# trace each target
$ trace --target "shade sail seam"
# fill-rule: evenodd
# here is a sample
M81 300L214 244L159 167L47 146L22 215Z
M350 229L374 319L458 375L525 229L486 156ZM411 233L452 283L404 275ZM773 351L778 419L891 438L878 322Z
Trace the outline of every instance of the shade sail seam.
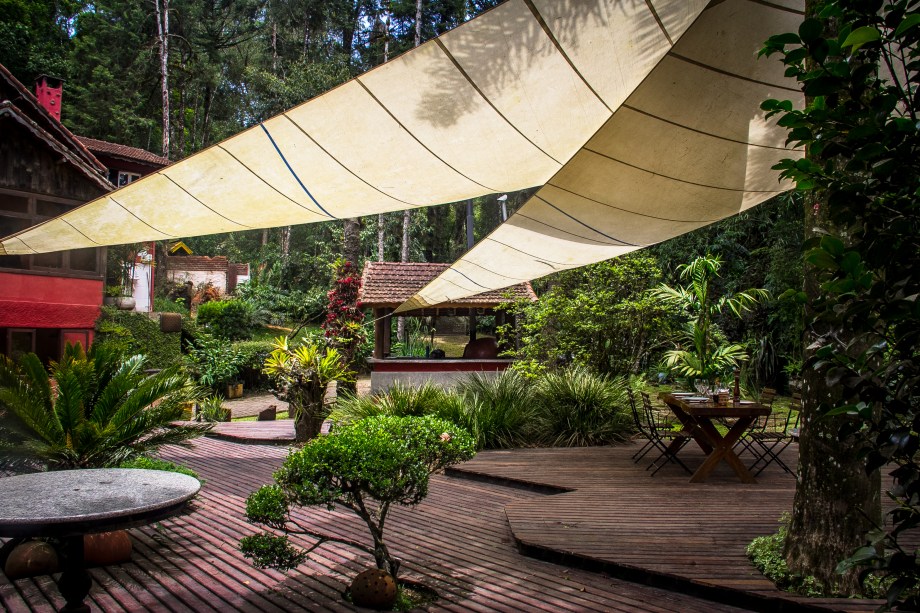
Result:
M479 283L475 281L460 271L454 268L450 268L446 270L451 270L457 274L461 275L464 278L475 286L482 288L487 291L490 289L490 288ZM459 284L458 287L462 287ZM456 283L453 284L457 285Z
M540 27L549 38L551 42L567 63L579 78L605 108L612 114L613 110L594 88L592 84L586 79L565 51L537 8L531 0L522 0L529 9Z
M553 161L562 166L562 162L551 155L527 136L498 109L495 105L480 88L458 61L450 52L443 43L440 38L435 38L434 41L451 62L457 70L466 80L470 85L498 116L508 125L530 144L546 156Z
M527 215L519 211L515 214L533 222L553 229L576 238L592 242L601 245L613 245L609 241L605 241L592 238L568 231L533 217ZM540 201L547 202L541 198L540 198ZM528 279L524 279L525 282Z
M804 15L804 11L799 11L787 6L780 5L764 0L746 0L749 2L788 12L797 15Z
M315 198L291 166L278 145L265 125L261 122L260 126L287 168L291 174L306 194L323 213L332 219L338 219L329 213Z
M417 136L410 130L384 105L361 79L359 76L354 79L380 107L410 136L431 155L460 176L491 192L496 193L502 191L485 185L466 175L460 171L438 155L432 150Z
M554 188L584 199L594 203L602 205L625 213L656 220L680 223L689 223L687 224L702 223L709 224L720 220L721 218L694 220L668 218L656 216L627 209L621 208L605 202L591 198L582 194L553 183L547 183L546 186Z
M582 150L634 169L659 177L677 182L704 188L740 193L751 193L755 194L762 193L778 193L788 190L754 190L724 187L699 183L663 174L640 167L587 147L584 147Z
M539 200L588 229L609 239L618 243L623 246L637 246L634 244L630 243L609 235L582 221L565 211L538 195L535 195L535 199ZM549 224L547 224L556 229L562 230Z
M534 259L536 262L545 264L554 270L557 270L555 266L560 266L564 269L567 265L561 262L552 261L547 258L540 257L516 247L507 244L490 237L486 237L483 242L488 241L493 242L523 254Z
M416 207L425 206L424 204L408 202L390 194L366 180L332 154L299 124L286 114L281 115L292 124L307 138L325 154L342 168L363 183L372 189L385 196L410 207Z
M653 119L702 135L707 136L728 142L739 144L747 146L780 151L801 151L801 149L759 144L730 138L698 129L670 120L633 106L624 103L621 108L625 108Z
M529 281L528 279L513 277L496 272L485 267L471 260L464 260L463 263L473 265L494 275L500 277L507 279L512 280L519 283Z
M645 0L645 3L650 12L670 45L673 47L674 43L669 33L665 27L660 17L652 4L651 0Z
M237 222L218 212L203 202L176 181L161 171L157 173L163 176L186 194L197 202L202 206L222 218L234 224L247 229L254 229L253 227Z
M114 203L121 208L134 217L139 221L153 230L167 237L176 238L179 236L177 235L171 234L161 230L146 221L140 217L128 208L113 198L109 196L109 200Z
M75 231L82 235L87 240L96 245L102 246L101 244L91 238L80 230L66 219L62 218L61 221L62 221L69 226Z
M763 81L721 69L677 53L672 50L668 52L668 56L702 68L706 70L734 78L740 80L796 93L801 93L800 89Z
M246 164L238 158L231 152L221 145L218 145L219 148L232 158L255 177L272 190L285 199L299 207L311 213L321 215L320 212L302 204L291 198L282 192L260 175L254 171Z

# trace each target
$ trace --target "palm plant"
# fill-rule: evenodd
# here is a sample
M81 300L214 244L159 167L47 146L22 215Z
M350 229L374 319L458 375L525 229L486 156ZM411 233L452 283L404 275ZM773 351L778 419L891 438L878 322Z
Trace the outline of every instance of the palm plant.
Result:
M196 399L200 392L186 377L173 368L149 376L144 373L145 357L138 355L124 359L112 349L100 346L84 352L81 345L68 345L60 362L51 362L47 371L36 354L27 354L17 363L4 356L0 362L0 418L8 439L2 453L9 458L25 459L40 463L51 469L110 467L157 450L163 444L184 444L208 430L210 425L170 425L182 416L183 404Z
M723 342L715 321L723 312L729 311L739 318L761 300L770 297L765 289L750 289L733 294L716 297L713 285L723 261L717 256L708 255L699 257L678 269L680 278L689 281L687 285L674 288L663 284L651 291L652 297L682 309L690 319L681 335L685 348L680 346L665 353L664 364L672 371L691 380L700 379L710 380L726 374L748 357L743 345Z
M263 371L273 379L277 389L272 390L276 397L289 403L294 419L296 441L303 442L315 437L320 431L322 422L327 414L324 402L327 386L334 380L340 383L348 383L354 381L354 374L345 366L341 354L333 347L324 348L314 344L303 344L295 347L289 346L288 337L279 337L273 343L273 350L265 362Z

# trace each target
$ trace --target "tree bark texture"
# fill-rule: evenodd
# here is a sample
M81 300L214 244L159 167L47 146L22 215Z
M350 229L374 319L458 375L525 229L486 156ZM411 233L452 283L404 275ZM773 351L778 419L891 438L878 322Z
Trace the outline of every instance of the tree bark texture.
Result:
M344 221L343 244L343 252L344 258L355 266L359 265L361 257L361 218L349 218Z
M821 409L836 406L842 398L841 386L828 386L824 372L805 366L802 387L803 406L800 429L798 480L785 548L788 566L792 572L814 576L830 590L842 594L859 594L859 581L855 571L842 576L835 572L837 564L865 542L865 533L881 520L880 477L878 472L866 476L864 459L858 455L859 441L842 436L841 431L853 417L846 416L823 417ZM830 335L841 341L850 341L847 330L835 329L812 323L813 311L809 305L806 309L805 354L806 365L815 351L808 348ZM805 199L806 231L812 233L819 227L836 234L830 220L823 213L826 203ZM804 290L810 303L821 294L816 268L806 263Z
M168 158L170 154L170 114L168 77L169 33L169 0L155 0L155 5L158 35L162 105L162 156Z

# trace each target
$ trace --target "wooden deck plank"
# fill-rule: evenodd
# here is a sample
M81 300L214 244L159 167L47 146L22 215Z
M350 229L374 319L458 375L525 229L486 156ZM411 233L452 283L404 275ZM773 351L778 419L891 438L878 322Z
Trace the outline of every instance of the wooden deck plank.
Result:
M812 606L828 610L873 611L880 602L836 599L812 600L784 594L759 574L747 558L745 549L753 538L775 532L781 514L791 509L796 481L773 464L752 484L742 484L726 466L718 466L706 483L690 484L685 473L672 464L651 478L644 465L631 462L636 446L582 449L525 449L481 453L469 463L450 469L449 474L484 481L529 487L554 494L509 503L504 509L516 542L525 552L556 561L564 561L678 589L698 590L711 597L752 604L767 598L778 606ZM687 448L680 454L692 471L705 458L700 450ZM794 462L797 449L792 445L784 459Z
M297 571L287 573L253 568L238 550L238 538L257 530L244 520L245 497L268 481L288 452L284 447L244 444L209 438L196 440L190 448L168 448L163 457L191 466L206 480L192 513L131 531L137 548L131 563L94 571L93 605L107 612L156 610L237 611L356 611L355 607L342 600L341 592L356 572L373 564L368 554L333 544L321 546ZM434 587L442 597L430 610L491 612L544 611L684 612L699 613L743 610L735 607L523 556L517 549L506 512L522 505L539 505L558 497L538 492L446 476L434 476L428 498L414 509L394 508L388 523L388 539L394 551L404 559L404 576ZM48 577L11 583L0 575L0 608L53 610L56 590ZM313 527L353 539L367 540L364 526L349 514L309 508L296 513ZM585 542L602 552L605 539L591 536L591 523L596 521L605 530L615 529L618 521L590 507L578 530ZM584 468L583 480L590 483L595 459L583 459L576 451L536 460L537 470L548 469L560 461ZM709 558L698 570L703 574L722 576L731 566ZM657 519L662 540L681 535L663 516ZM622 498L634 512L649 505L638 492ZM530 518L534 530L546 532L543 520ZM559 507L569 514L578 510L578 505L567 502ZM509 474L527 467L522 458L517 468L504 466ZM641 542L642 532L627 535L631 542ZM701 509L687 508L689 514L702 517ZM600 502L611 493L607 489L596 496ZM562 481L564 476L553 470L553 479ZM593 478L594 484L603 485L603 479Z

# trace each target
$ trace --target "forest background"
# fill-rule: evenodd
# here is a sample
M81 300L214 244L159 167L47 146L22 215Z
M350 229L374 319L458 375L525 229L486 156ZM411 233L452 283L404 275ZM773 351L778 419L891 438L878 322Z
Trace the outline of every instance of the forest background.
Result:
M499 2L489 0L0 0L0 61L27 86L43 73L65 79L62 120L75 134L140 147L178 160L307 100L467 20ZM766 288L772 296L739 319L728 316L718 322L723 340L745 343L749 354L746 376L752 386L782 386L801 363L803 320L800 306L780 298L787 289L802 289L803 210L801 201L791 194L774 199L750 211L626 257L541 279L534 284L542 302L529 315L531 344L520 357L543 362L578 360L601 372L656 372L661 353L668 348L679 317L650 302L646 291L661 283L678 284L678 266L708 252L724 259L717 290L731 293L753 287ZM252 291L283 301L314 304L322 300L331 285L332 262L344 254L362 267L364 260L452 262L468 248L467 209L472 207L472 236L478 241L502 222L502 204L497 195L372 218L195 237L184 241L199 255L226 255L233 261L254 263ZM525 202L532 190L507 194L506 209L509 215Z

